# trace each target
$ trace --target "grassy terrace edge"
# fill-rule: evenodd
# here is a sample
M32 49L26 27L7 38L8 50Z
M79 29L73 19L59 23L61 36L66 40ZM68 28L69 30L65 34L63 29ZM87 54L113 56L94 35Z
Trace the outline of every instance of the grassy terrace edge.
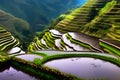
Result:
M87 57L100 59L106 61L110 62L120 67L120 60L119 59L108 56L101 55L97 54L92 54L85 53L81 54L55 54L57 55L44 56L44 57L40 62L39 64L41 65L45 63L46 62L57 59L67 58L78 57ZM36 53L40 55L42 53ZM44 54L43 52L42 54Z
M85 43L82 42L74 39L67 33L66 36L71 42L79 45L89 49L93 51L95 51L93 49L89 44Z
M0 54L0 64L4 62L9 61L11 58L8 56L4 56ZM0 53L1 53L1 52L0 51Z
M68 74L61 72L60 71L55 69L51 69L51 68L40 65L33 64L35 63L33 62L26 61L18 58L13 57L11 60L12 65L17 67L21 69L22 70L24 70L28 72L33 73L40 77L40 76L48 80L82 80L84 79L77 78L77 77L70 74Z
M101 45L99 46L102 46L106 52L110 53L114 55L117 55L119 58L120 54L120 50L118 50L118 49L107 44L102 42L98 43Z

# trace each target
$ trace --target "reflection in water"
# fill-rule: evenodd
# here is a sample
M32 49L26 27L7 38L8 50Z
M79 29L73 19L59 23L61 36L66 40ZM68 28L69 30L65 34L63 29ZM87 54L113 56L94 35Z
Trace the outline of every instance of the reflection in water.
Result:
M17 70L9 65L9 64L4 65L0 66L0 80L39 80L35 78L36 77L31 76L28 74L21 71Z
M26 54L24 55L16 56L16 57L24 60L33 62L35 58L37 58L42 59L43 57L38 55L32 54Z
M98 59L90 58L69 58L65 59L61 59L50 61L44 64L46 66L47 66L58 69L63 72L73 74L78 77L80 77L88 79L100 79L115 80L119 80L120 78L120 68L117 66L111 63L103 61Z
M55 44L57 47L61 47L60 40L61 42L61 39L57 39L55 40Z
M14 68L10 67L10 68L0 73L0 79L3 80L37 80L33 77L29 76L29 75L24 73L20 71L15 70Z
M7 52L10 54L17 53L19 53L20 50L22 50L18 47L14 47L16 48L13 48Z
M57 36L63 36L61 35L63 34L58 31L54 29L53 29L49 31L51 32L51 33Z
M72 47L74 50L81 51L90 51L90 50L81 46L77 44L72 43L66 36L66 34L65 34L61 37L63 37L63 41L68 45ZM73 35L74 35L74 34L73 33Z

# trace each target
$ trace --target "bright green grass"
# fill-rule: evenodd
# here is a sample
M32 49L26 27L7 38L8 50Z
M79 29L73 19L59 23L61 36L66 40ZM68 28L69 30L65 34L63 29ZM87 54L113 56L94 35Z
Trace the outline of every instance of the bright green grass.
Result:
M45 41L48 47L52 47L54 45L52 44L48 41L48 40L47 36L43 36L43 38Z
M50 43L54 45L55 43L55 39L52 38L48 35L46 35L47 38Z
M33 54L35 54L39 55L43 57L47 56L47 54L38 52L33 52Z
M42 47L43 48L47 49L46 45L42 44L41 40L38 40L38 45Z
M29 52L33 52L34 51L33 46L34 45L30 44L27 50Z
M53 37L49 31L47 34L50 38L56 40L54 39L58 39L58 38L54 36Z
M48 47L52 47L51 48L55 46L55 43L47 36L44 37L44 38Z
M52 60L64 58L78 57L88 57L101 59L107 61L108 61L117 65L120 66L120 60L107 56L96 54L87 54L83 53L85 54L58 54L54 55L46 56L42 59L40 63L41 65L44 64L44 63L49 61ZM42 52L42 54L43 54L43 53Z
M93 50L90 45L87 44L74 39L67 33L66 36L71 42L79 45L89 49L92 50Z
M109 44L106 44L102 42L98 43L101 44L99 45L107 49L112 53L115 55L120 56L120 50L118 50L118 49L108 45Z
M66 46L63 40L61 38L60 43L62 47L62 48L66 48L64 47Z
M108 2L105 6L105 7L100 10L99 14L102 15L110 11L114 6L114 5L118 2L114 0L110 2Z
M107 34L109 37L115 40L120 41L120 35L116 34L115 35L115 31L114 33L112 32L111 32Z

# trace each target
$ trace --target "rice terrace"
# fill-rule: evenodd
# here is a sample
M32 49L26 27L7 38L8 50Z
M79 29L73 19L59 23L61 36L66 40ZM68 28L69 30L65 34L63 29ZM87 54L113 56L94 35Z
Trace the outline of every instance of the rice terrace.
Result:
M63 0L65 1L59 0L43 0L39 1L31 0L12 0L7 2L7 0L1 0L0 3L0 80L120 80L120 0Z

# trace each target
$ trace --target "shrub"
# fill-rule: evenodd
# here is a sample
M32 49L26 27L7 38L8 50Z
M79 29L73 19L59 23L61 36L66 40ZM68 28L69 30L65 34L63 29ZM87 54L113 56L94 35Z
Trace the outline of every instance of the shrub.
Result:
M41 60L39 58L35 58L33 62L34 62L34 65L35 63L38 67L41 63Z

